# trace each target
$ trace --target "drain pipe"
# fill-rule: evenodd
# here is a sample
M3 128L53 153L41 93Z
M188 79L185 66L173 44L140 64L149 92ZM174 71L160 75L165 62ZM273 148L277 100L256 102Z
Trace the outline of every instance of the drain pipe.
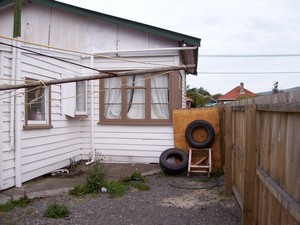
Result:
M92 157L91 161L86 162L86 165L90 165L90 164L94 163L96 157L95 142L95 136L94 117L94 80L90 80L91 90L91 143L92 153ZM94 56L92 53L91 58L91 68L93 68L94 64ZM93 71L92 74L93 76Z
M15 114L15 98L12 93L14 92L10 92L10 137L9 151L12 151L14 148L14 137L15 139L14 130L15 126L14 122ZM12 50L12 79L11 84L16 84L16 81L13 81L13 79L16 79L16 65L17 59L16 61L17 55L17 50L18 49L14 48ZM15 43L12 44L15 45Z
M22 106L21 108L22 100L22 96L15 96L15 105L16 103L15 110L15 119L14 117L15 125L14 133L15 135L15 185L16 187L20 187L22 186L22 182L21 173L22 175L21 166L22 168L21 161L21 141L22 121L22 112L21 114ZM15 65L15 72L14 76L16 80L20 80L21 79L20 75L21 71L21 50L17 48L16 53L16 61L14 67ZM20 42L17 42L13 45L20 47ZM18 81L15 82L18 83Z

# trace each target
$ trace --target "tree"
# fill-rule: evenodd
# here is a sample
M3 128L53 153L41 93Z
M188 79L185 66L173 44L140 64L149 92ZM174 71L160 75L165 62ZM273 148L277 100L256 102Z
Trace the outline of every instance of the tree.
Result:
M199 88L192 88L190 89L188 85L187 88L187 96L192 99L192 108L203 107L207 103L210 101L211 97L210 93L205 89L201 87Z
M278 84L280 83L277 81L275 81L273 85L272 92L274 94L279 93Z

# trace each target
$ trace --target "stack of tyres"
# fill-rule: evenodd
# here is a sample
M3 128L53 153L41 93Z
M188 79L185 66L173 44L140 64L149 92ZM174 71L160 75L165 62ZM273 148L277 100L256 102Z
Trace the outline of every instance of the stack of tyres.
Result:
M195 120L188 125L185 131L185 137L188 144L193 148L204 148L208 147L213 143L215 134L214 130L211 124L208 122L204 120ZM174 175L179 174L187 170L188 164L188 154L184 151L178 148L169 148L162 152L159 162L161 167L166 173ZM197 141L193 136L193 132L198 128L203 128L206 130L207 134L206 139L202 141Z

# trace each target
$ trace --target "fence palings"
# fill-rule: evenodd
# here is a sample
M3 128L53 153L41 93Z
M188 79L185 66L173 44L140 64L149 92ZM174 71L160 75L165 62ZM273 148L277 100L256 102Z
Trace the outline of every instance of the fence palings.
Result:
M241 208L243 217L243 224L254 224L258 225L275 224L300 224L300 140L299 136L300 130L300 91L293 91L295 92L284 93L248 99L228 105L222 110L224 119L222 128L224 133L225 163L225 194L228 195L234 193Z

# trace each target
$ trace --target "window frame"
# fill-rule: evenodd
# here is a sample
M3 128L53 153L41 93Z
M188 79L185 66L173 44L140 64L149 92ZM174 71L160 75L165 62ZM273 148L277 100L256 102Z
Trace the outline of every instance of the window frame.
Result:
M45 98L45 117L46 119L41 121L41 123L38 122L40 121L36 121L36 122L31 124L29 118L28 119L29 115L28 116L29 111L28 106L29 108L28 99L28 94L32 89L37 90L33 88L25 88L25 94L24 105L25 107L24 112L25 116L23 128L24 130L41 129L49 129L53 127L51 124L51 86L45 86L47 87L42 87L40 88L44 88ZM25 83L36 82L37 80L30 78L25 77Z
M179 73L175 71L170 71L172 72L168 72L169 77L168 80L168 92L169 100L168 104L169 114L169 119L151 119L151 81L150 77L156 75L149 73L145 74L146 81L144 89L145 89L145 119L131 119L127 118L127 90L133 87L126 86L127 80L127 76L122 76L121 86L121 119L108 119L104 118L105 109L104 104L105 97L104 84L105 80L99 80L99 99L100 97L99 106L99 120L98 124L101 125L172 125L172 110L176 108L181 108L181 95L183 94L178 95L179 91L178 92L179 86L179 80L177 76ZM140 87L135 87L138 89L143 89Z

